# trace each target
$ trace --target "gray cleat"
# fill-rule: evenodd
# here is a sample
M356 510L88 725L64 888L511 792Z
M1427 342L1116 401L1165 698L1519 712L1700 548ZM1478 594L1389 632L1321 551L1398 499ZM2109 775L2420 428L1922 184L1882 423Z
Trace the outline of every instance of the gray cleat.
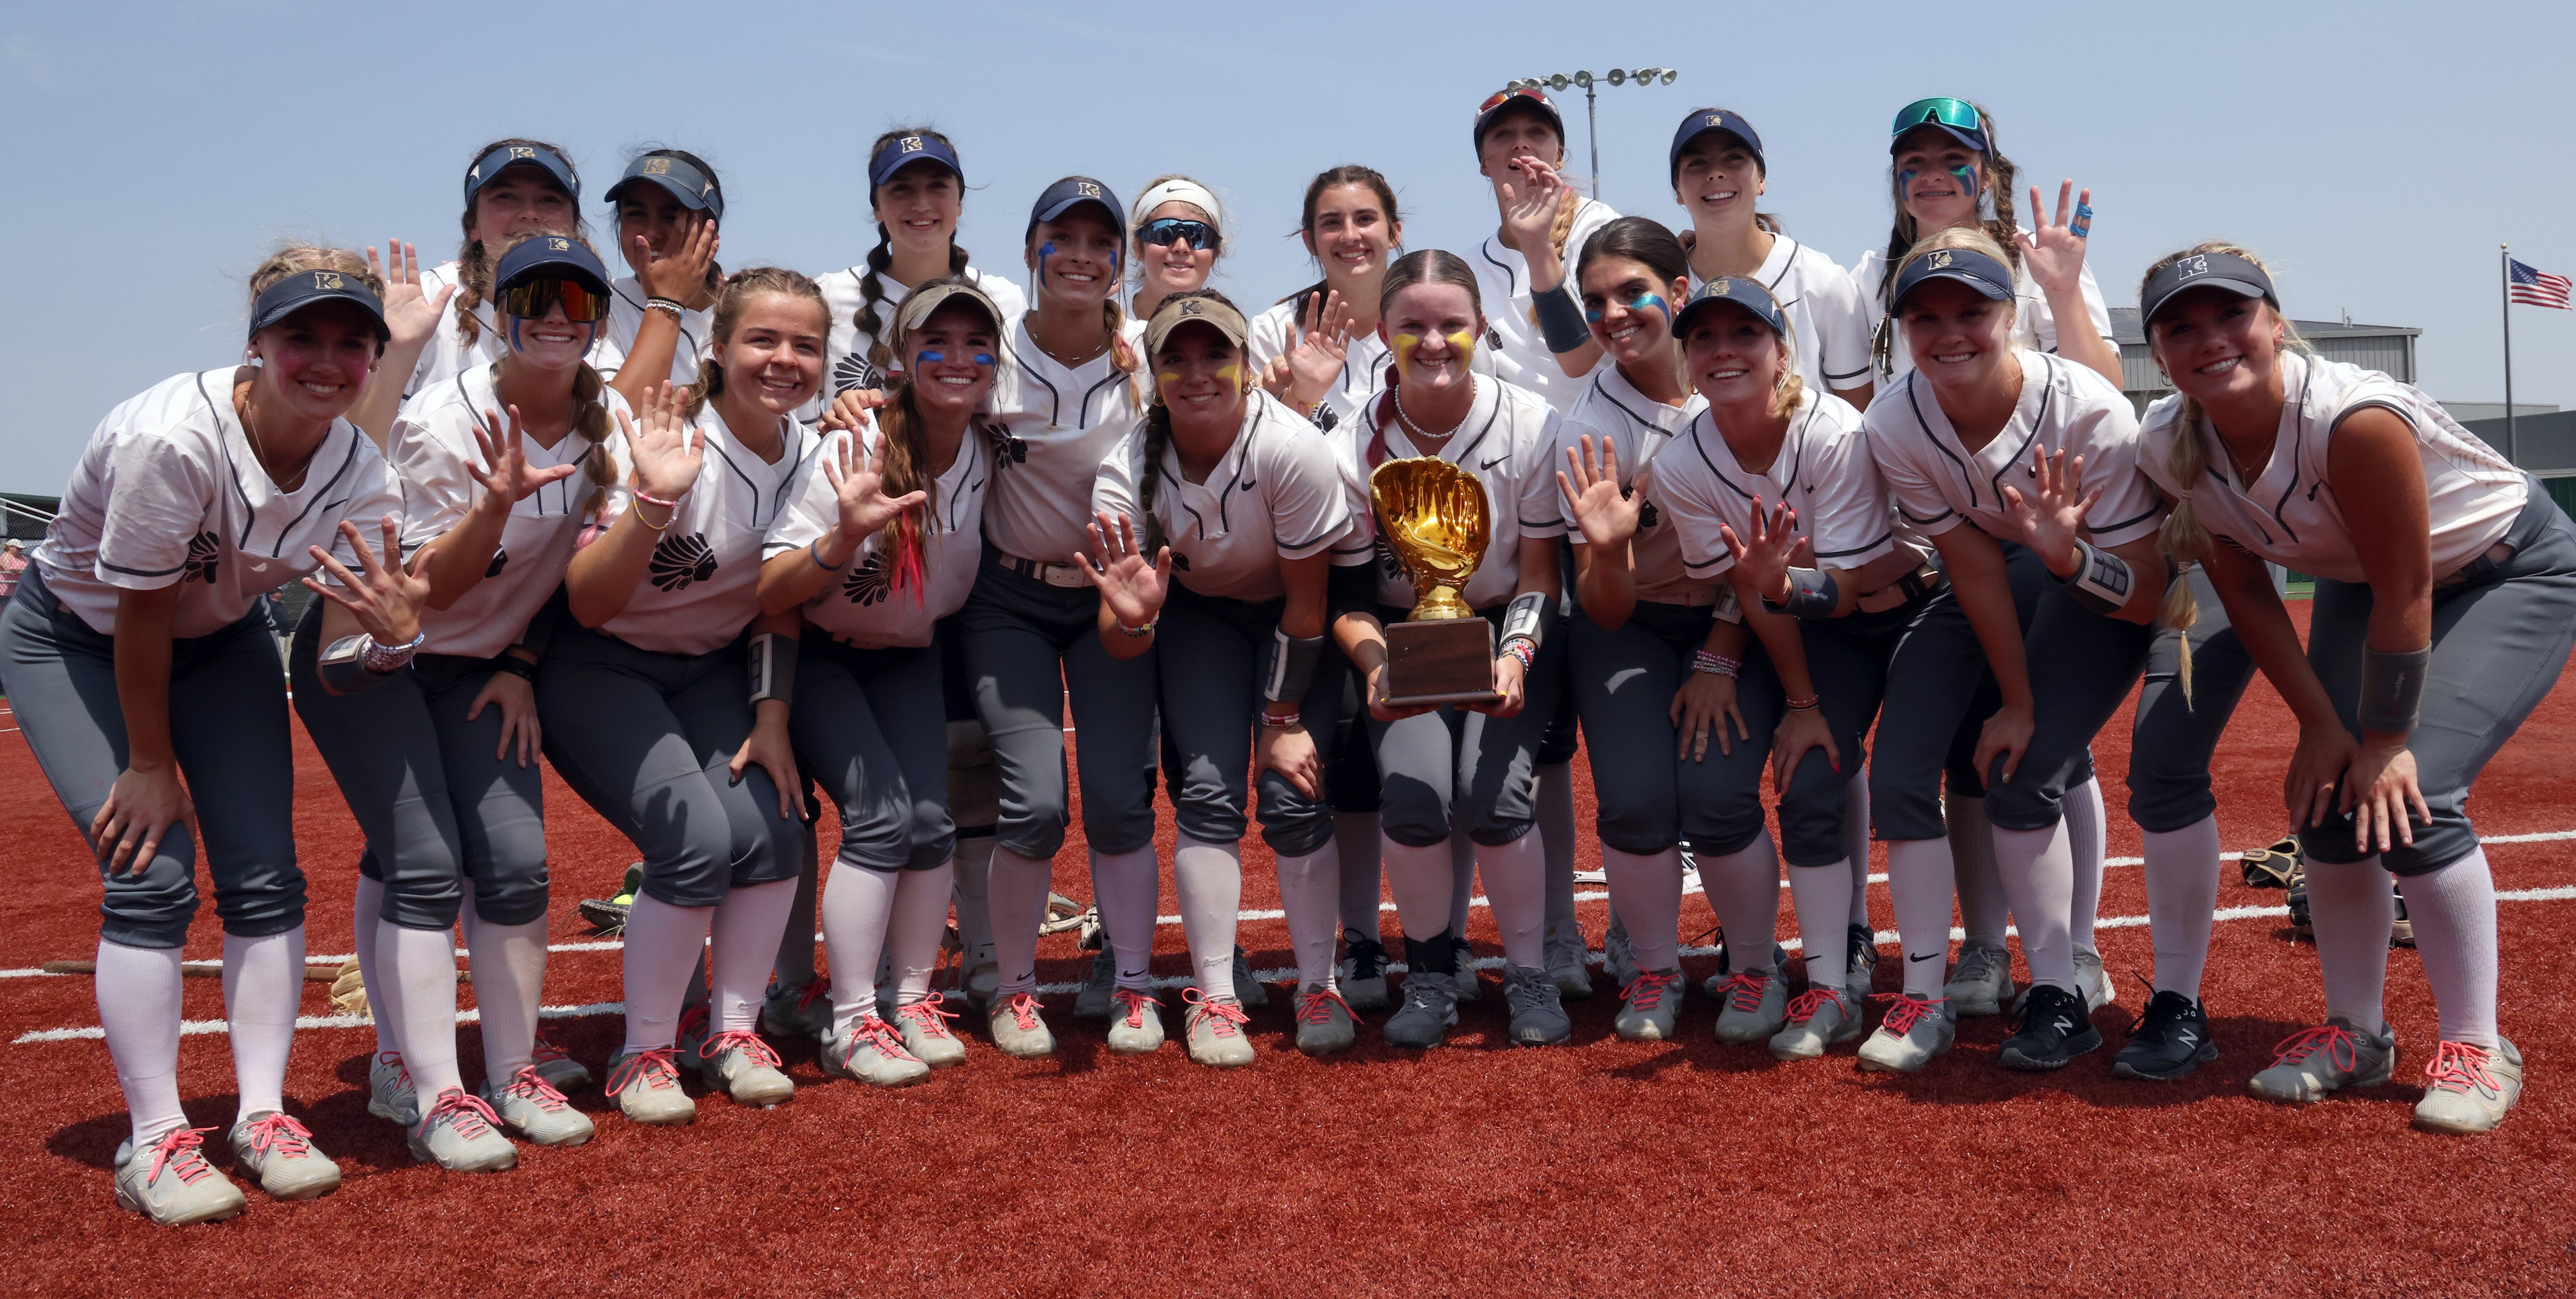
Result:
M1588 965L1589 952L1585 938L1578 924L1571 918L1548 923L1543 940L1543 959L1549 977L1565 1000L1587 1000L1596 992Z
M1878 998L1890 1004L1880 1027L1863 1042L1857 1054L1862 1071L1912 1074L1924 1068L1930 1061L1948 1052L1955 1042L1956 1015L1946 1000L1927 999L1915 994L1880 994Z
M1660 972L1642 972L1628 982L1622 992L1623 1006L1614 1019L1614 1030L1623 1039L1633 1041L1665 1041L1674 1039L1684 994L1681 971L1674 969Z
M2010 955L2001 945L1971 938L1962 944L1950 978L1942 992L1956 1017L1982 1017L2003 1014L2016 991L2010 975Z
M1451 974L1418 971L1407 974L1403 987L1404 998L1401 1006L1385 1023L1381 1034L1389 1046L1428 1048L1441 1045L1447 1028L1458 1024L1456 980Z
M1864 1018L1844 987L1829 985L1812 987L1789 1004L1786 1025L1768 1040L1771 1055L1783 1061L1821 1058L1831 1046L1859 1037L1865 1029Z
M795 1083L783 1072L781 1056L754 1030L731 1030L711 1035L699 1051L699 1069L706 1086L723 1092L738 1105L769 1109L793 1099Z
M1385 1010L1395 1003L1384 971L1389 959L1387 949L1377 939L1354 930L1345 930L1344 953L1337 970L1337 983L1347 1008L1355 1012Z
M1347 1049L1356 1041L1356 1018L1348 1003L1338 992L1323 984L1310 984L1300 993L1296 1015L1296 1048L1308 1056L1321 1056Z
M1238 944L1233 951L1233 979L1237 1002L1246 1009L1258 1009L1268 1006L1268 990L1254 975L1244 949Z
M379 1051L371 1057L369 1067L369 1099L366 1107L370 1114L408 1128L417 1125L419 1118L416 1088L398 1051Z
M302 1123L280 1112L270 1111L246 1118L229 1130L229 1141L239 1171L255 1180L263 1191L276 1199L307 1200L327 1193L340 1185L342 1174L336 1163L313 1146L311 1133Z
M2429 1131L2466 1135L2488 1132L2499 1126L2518 1101L2524 1079L2523 1060L2515 1044L2499 1036L2497 1049L2491 1052L2461 1042L2441 1042L2427 1072L2429 1085L2413 1113L2412 1126Z
M1563 1008L1561 990L1547 969L1513 965L1505 967L1504 992L1510 1015L1507 1034L1515 1045L1532 1046L1561 1044L1571 1040L1573 1032L1570 1019Z
M2323 1025L2296 1033L2276 1045L2274 1063L2249 1079L2249 1091L2258 1098L2284 1103L2311 1103L2345 1087L2374 1086L2389 1080L2399 1054L2393 1033L2384 1024L2377 1035L2365 1034L2343 1019L2331 1018Z
M1729 1045L1747 1045L1765 1042L1783 1029L1787 1021L1785 979L1777 967L1735 972L1721 984L1716 995L1724 1002L1714 1028L1715 1040Z
M960 1016L945 1009L943 999L934 991L927 999L903 1006L897 1012L896 1023L906 1050L935 1069L963 1063L966 1055L965 1043L948 1028L946 1021Z
M181 1127L141 1151L134 1150L130 1139L120 1144L115 1155L115 1197L120 1205L145 1215L158 1225L175 1226L227 1219L241 1213L248 1202L239 1188L202 1157L203 1133L214 1130Z

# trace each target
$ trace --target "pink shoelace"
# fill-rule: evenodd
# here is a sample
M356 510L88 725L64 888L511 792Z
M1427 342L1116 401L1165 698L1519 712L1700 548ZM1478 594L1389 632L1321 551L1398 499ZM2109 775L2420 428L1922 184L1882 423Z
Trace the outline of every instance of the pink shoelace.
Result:
M1719 985L1718 994L1734 1009L1741 1011L1758 1011L1767 991L1768 979L1766 975L1749 972L1736 972Z
M1118 989L1113 992L1113 1002L1124 1009L1126 1025L1131 1028L1141 1028L1150 999L1148 995L1131 989ZM1114 1011L1113 1018L1120 1017Z
M802 985L797 990L795 1008L799 1014L808 1012L816 1001L828 1001L832 990L832 983L828 977L819 977Z
M1653 1011L1659 1009L1665 996L1680 983L1679 972L1663 973L1640 971L1622 990L1622 1000L1632 1008L1641 1011Z
M548 1112L560 1110L568 1103L568 1098L543 1078L532 1065L520 1068L502 1089L503 1093L526 1099Z
M666 1047L640 1051L622 1060L611 1071L605 1088L611 1097L621 1094L631 1084L640 1079L649 1088L656 1090L679 1085L675 1048Z
M782 1063L782 1057L754 1030L730 1030L710 1035L698 1051L702 1058L711 1061L719 1059L728 1051L740 1049L752 1064L775 1069Z
M249 1124L247 1129L251 1150L262 1155L273 1153L289 1158L302 1157L310 1152L311 1131L298 1121L281 1112L273 1112Z
M1190 1008L1187 1027L1194 1029L1203 1019L1213 1018L1218 1021L1212 1031L1220 1038L1237 1036L1237 1026L1248 1023L1249 1015L1235 1002L1210 999L1195 987L1184 989L1183 1000Z
M165 1168L177 1175L185 1185L192 1185L214 1172L202 1157L203 1134L215 1130L211 1127L194 1129L182 1128L173 1131L153 1144L153 1161L146 1178L147 1183L158 1178Z
M1017 1030L1024 1032L1033 1031L1038 1027L1040 1006L1036 997L1025 992L1011 994L1002 1004L1004 1010L1012 1015Z
M451 1089L438 1097L436 1102L423 1116L421 1131L425 1132L444 1119L452 1120L458 1133L469 1138L478 1138L491 1132L500 1122L497 1113L482 1099L461 1089Z
M570 1056L540 1035L534 1040L531 1058L535 1064L548 1064L570 1059Z
M954 1036L943 1021L961 1017L955 1012L947 1011L938 999L933 998L901 1006L897 1012L898 1019L913 1023L924 1036L936 1039L948 1039Z
M1331 1005L1339 1004L1345 1016L1356 1020L1356 1015L1338 992L1328 987L1320 987L1301 995L1295 1015L1298 1023L1325 1024L1331 1021Z
M2340 1025L2330 1023L2305 1029L2282 1040L2276 1047L2274 1066L2301 1064L2319 1051L2328 1052L2331 1065L2342 1071L2351 1073L2357 1069L2357 1050L2362 1036ZM2436 1066L2441 1061L2437 1053Z
M2465 1043L2450 1041L2440 1041L2433 1059L2427 1066L2428 1090L2462 1093L2477 1089L2499 1094L2503 1091L2502 1082L2486 1067L2493 1056L2487 1050Z
M1874 994L1872 999L1890 1003L1881 1025L1885 1031L1901 1036L1909 1032L1916 1023L1938 1012L1938 1008L1946 1003L1946 998L1920 1000L1900 994Z
M1830 988L1811 988L1790 1001L1787 1010L1788 1023L1797 1024L1807 1023L1828 1002L1839 1005L1842 1001L1842 995Z
M853 1023L850 1041L852 1055L862 1045L873 1045L880 1053L897 1060L918 1061L905 1047L898 1031L883 1018L869 1014ZM773 1051L772 1056L773 1065L776 1058Z

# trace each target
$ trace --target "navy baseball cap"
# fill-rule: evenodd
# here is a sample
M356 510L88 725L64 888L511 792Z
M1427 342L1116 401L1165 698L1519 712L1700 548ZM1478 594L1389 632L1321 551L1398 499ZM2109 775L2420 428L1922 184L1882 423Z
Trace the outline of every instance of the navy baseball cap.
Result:
M641 155L630 161L619 181L606 194L605 199L613 205L621 192L637 182L654 184L664 189L689 210L704 213L711 219L722 221L724 201L714 178L685 159L663 154Z
M248 333L250 337L306 308L325 301L344 301L358 306L368 314L380 340L390 340L380 300L357 275L327 268L292 272L257 295L251 311Z
M1684 306L1674 316L1671 329L1675 337L1682 337L1695 316L1719 302L1731 302L1747 310L1784 337L1790 332L1781 307L1777 300L1759 280L1740 276L1721 276L1707 281L1694 291Z
M466 174L463 190L465 201L470 204L480 189L509 167L520 165L535 165L550 175L561 188L578 200L580 191L577 174L568 160L551 148L542 145L520 144L504 144L493 148L477 159Z
M532 278L567 278L580 281L602 296L611 292L607 271L599 256L581 241L563 235L543 234L526 238L504 253L493 275L494 295L522 280Z
M1503 114L1518 106L1540 113L1556 132L1561 142L1565 137L1564 123L1559 111L1548 97L1534 86L1498 91L1480 104L1475 117L1473 137L1476 146L1481 152L1482 139L1492 124Z
M1104 217L1117 232L1123 245L1128 232L1124 211L1116 196L1102 182L1089 178L1076 176L1063 179L1048 187L1034 205L1024 238L1042 222L1055 220L1076 207L1086 204L1097 206Z
M1689 144L1704 133L1721 132L1735 136L1749 149L1757 165L1767 176L1767 166L1759 134L1738 114L1724 109L1705 108L1693 110L1678 127L1669 150L1670 177L1677 182L1680 158Z
M929 161L945 167L963 183L962 164L948 142L934 135L908 134L889 139L871 157L868 167L868 176L871 189L884 185L897 171L916 162Z
M2224 252L2192 253L2152 273L2141 294L2141 322L2148 325L2179 294L2199 288L2218 288L2244 298L2261 297L2278 309L2278 300L2272 281L2262 267L2245 258Z
M1942 279L1958 282L1993 300L2006 301L2015 298L2015 276L2007 266L1982 252L1963 248L1942 248L1911 259L1900 269L1891 298L1891 310L1900 308L1911 292L1928 281Z

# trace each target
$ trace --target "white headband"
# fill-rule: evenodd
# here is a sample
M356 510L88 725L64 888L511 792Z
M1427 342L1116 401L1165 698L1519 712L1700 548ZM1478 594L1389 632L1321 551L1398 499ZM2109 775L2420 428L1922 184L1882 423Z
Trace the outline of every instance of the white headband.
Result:
M1177 178L1152 186L1139 197L1135 211L1134 224L1141 225L1149 214L1166 202L1179 201L1199 208L1212 221L1221 225L1223 221L1222 209L1212 192L1196 182Z

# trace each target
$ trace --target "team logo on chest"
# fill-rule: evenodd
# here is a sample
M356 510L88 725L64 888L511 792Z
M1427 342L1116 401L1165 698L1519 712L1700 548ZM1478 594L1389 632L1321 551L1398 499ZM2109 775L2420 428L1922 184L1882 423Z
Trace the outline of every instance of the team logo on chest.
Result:
M858 352L854 351L835 365L832 380L832 390L835 395L852 390L877 389L884 387L884 374Z
M693 583L710 581L719 567L702 531L682 537L666 537L655 548L648 570L649 578L656 587L669 592L681 591Z
M982 429L994 449L998 466L1005 469L1014 464L1025 464L1028 456L1028 443L1010 432L1006 425L996 422L981 425Z
M191 538L183 568L181 582L196 580L212 585L217 581L220 559L220 550L217 534L212 531L202 531Z
M842 584L842 594L849 602L864 607L873 605L885 599L891 590L891 584L881 562L881 554L871 554L851 571Z

